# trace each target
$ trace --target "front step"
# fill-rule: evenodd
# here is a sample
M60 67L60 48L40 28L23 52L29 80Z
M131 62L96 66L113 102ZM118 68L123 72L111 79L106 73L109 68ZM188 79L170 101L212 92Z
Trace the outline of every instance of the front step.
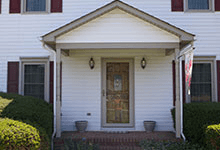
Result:
M120 133L116 133L96 132L86 132L82 133L76 132L63 132L61 138L58 138L54 139L54 146L55 144L54 150L64 150L64 139L66 139L70 138L74 141L84 141L85 143L89 143L98 144L100 149L101 150L141 150L140 146L139 145L140 141L145 140L143 139L151 140L162 141L164 140L177 141L173 132L149 132L151 133L143 132L136 132Z

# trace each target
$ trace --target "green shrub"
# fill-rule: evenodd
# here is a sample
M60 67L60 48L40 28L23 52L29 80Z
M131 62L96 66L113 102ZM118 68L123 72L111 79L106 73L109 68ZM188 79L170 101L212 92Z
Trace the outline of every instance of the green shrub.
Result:
M165 141L158 141L148 140L144 140L139 143L139 145L140 145L142 149L147 150L205 150L207 149L197 144L192 144L188 142L181 142Z
M33 125L37 124L36 123L45 129L48 135L50 135L52 134L53 126L53 111L52 106L53 105L49 104L43 100L28 96L23 96L15 94L12 94L0 93L0 107L1 105L1 100L4 99L13 100L5 107L4 107L0 115L0 117L5 117L16 120L21 120L25 123L28 119L32 124Z
M220 124L216 125L211 125L206 128L206 141L207 145L211 148L220 149Z
M36 150L40 148L41 142L40 136L38 130L30 125L29 125L25 123L9 119L5 118L7 119L1 119L0 122L0 148L8 149L12 150L13 149L31 149Z
M186 136L187 140L193 143L205 144L205 131L207 126L212 124L216 124L220 123L220 103L216 103L208 102L207 103L203 102L204 103L192 103L184 104L183 111L184 111L183 115L183 119L184 123L183 128L184 135ZM175 110L171 110L173 117L174 119L175 117ZM174 122L175 124L175 119Z

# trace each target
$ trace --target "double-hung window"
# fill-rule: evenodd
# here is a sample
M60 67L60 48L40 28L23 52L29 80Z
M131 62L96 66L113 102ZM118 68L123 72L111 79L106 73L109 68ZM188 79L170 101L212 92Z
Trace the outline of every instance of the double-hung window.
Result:
M41 12L39 13L44 12L48 12L48 5L49 7L48 2L48 0L23 0L23 12L25 13L34 12L32 13Z
M213 9L212 10L213 4L213 0L185 0L185 10L188 11L212 11Z
M34 59L33 60L27 59L22 59L21 68L21 93L22 95L31 96L48 101L49 97L49 83L48 64L48 60Z
M193 65L192 77L191 82L191 102L209 102L216 101L215 90L214 90L216 85L215 82L216 81L215 78L214 71L215 73L214 61L195 61Z

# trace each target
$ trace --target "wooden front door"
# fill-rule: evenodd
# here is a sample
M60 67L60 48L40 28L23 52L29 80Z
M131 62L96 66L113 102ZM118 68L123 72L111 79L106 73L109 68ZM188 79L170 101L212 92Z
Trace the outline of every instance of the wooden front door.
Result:
M102 119L103 127L109 127L107 126L116 127L120 127L133 126L133 72L133 63L132 59L104 59L103 62L103 81L102 100L103 106L102 104L103 115Z

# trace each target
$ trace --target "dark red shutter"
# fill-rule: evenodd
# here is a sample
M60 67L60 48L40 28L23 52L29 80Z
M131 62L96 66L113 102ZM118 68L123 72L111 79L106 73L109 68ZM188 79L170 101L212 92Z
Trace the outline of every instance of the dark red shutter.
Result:
M171 10L174 11L183 11L183 0L171 0L171 8L172 6Z
M218 91L217 89L218 93L218 102L220 102L220 60L218 60L217 63L217 83Z
M54 62L50 62L50 103L53 103L54 93Z
M60 64L60 98L62 102L62 61Z
M21 6L21 0L10 0L10 8L9 12L12 13L20 13L21 11L20 12Z
M7 87L7 92L10 93L14 93L18 94L19 77L19 62L8 62L8 72Z
M182 86L183 94L182 92L183 96L182 94L183 99L183 103L187 102L186 101L186 94L185 81L185 62L183 59L182 64Z
M172 63L172 67L173 79L173 106L175 106L176 94L176 76L175 78L176 74L175 76L176 72L175 66L175 62L173 59Z
M51 0L51 10L52 14L54 12L62 12L62 0Z
M176 71L175 66L175 62L173 59L172 63L172 67L173 81L173 106L175 106L176 94ZM183 103L187 102L186 101L186 97L185 94L186 96L185 89L185 61L182 61L182 82L183 94L182 92L183 96L182 94L183 99Z
M215 0L215 11L220 11L220 0Z

